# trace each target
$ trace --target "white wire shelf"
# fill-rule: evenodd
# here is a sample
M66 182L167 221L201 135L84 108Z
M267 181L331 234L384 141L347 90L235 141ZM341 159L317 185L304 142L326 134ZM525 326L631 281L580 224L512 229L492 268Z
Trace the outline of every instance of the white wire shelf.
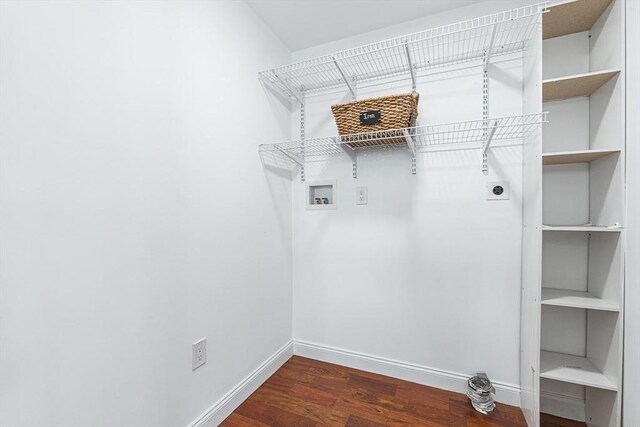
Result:
M260 72L259 77L286 95L302 102L303 93L342 87L349 89L355 96L356 84L400 75L412 79L415 86L415 75L426 70L476 61L486 66L491 57L522 51L540 21L539 16L545 11L546 3L539 3L419 32L358 47L296 63Z
M259 145L261 155L303 165L307 161L319 160L331 156L348 155L355 163L358 152L383 149L406 148L415 156L416 152L426 151L431 147L441 147L445 149L464 144L486 151L492 141L503 140L520 140L528 135L541 124L547 122L547 112L495 118L488 121L478 120L429 125L375 132L315 138Z

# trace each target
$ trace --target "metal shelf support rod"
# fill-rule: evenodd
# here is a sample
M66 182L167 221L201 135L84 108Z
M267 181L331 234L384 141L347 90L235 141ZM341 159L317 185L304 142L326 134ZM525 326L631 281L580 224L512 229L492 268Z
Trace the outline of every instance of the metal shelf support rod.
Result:
M497 130L498 120L495 120L492 125L489 132L487 139L484 143L483 146L483 154L486 154L496 131Z
M351 93L354 100L356 99L356 89L351 79L348 78L343 70L340 66L336 58L332 57L334 63L339 73L344 81L348 87L348 88Z
M408 44L404 45L408 64L411 76L412 84L412 93L416 93L416 79L413 61L409 50Z
M486 49L484 57L484 71L486 71L489 64L492 51L495 40L498 23L494 23L492 27L492 31L488 46Z
M410 135L408 131L404 130L403 132L404 138L409 149L412 155L412 174L416 175L416 148L414 140L412 135Z
M495 120L486 137L486 139L483 145L482 160L482 169L483 173L488 174L488 156L487 152L492 140L497 128L498 121Z
M279 151L284 155L300 166L304 168L304 161L299 157L295 155L280 147L276 146L275 148Z
M301 96L300 115L300 141L302 157L302 162L300 165L300 174L301 182L304 182L306 178L306 174L304 162L305 154L305 149L306 127L306 112L304 99L304 95Z
M302 104L304 104L304 99L302 94L298 91L291 87L282 79L277 75L275 75L276 78L289 93L289 94L295 98Z
M408 147L411 152L412 156L415 156L416 150L415 144L412 137L407 130L403 131L404 138Z
M352 175L354 179L357 178L357 154L355 150L347 145L339 142L337 142L339 146L347 156L351 159L352 163Z

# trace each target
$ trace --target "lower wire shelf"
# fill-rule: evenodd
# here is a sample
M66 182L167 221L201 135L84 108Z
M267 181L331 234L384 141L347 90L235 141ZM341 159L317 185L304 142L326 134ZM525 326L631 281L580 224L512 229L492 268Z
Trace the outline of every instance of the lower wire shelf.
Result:
M459 145L478 143L471 147L481 149L486 153L492 141L503 140L521 140L547 121L547 112L494 118L487 120L477 120L428 125L366 133L324 137L259 145L259 151L262 156L274 158L303 166L308 161L321 160L331 156L349 156L354 163L354 168L357 160L357 153L367 150L407 149L414 157L417 152L424 151L431 147L452 148Z

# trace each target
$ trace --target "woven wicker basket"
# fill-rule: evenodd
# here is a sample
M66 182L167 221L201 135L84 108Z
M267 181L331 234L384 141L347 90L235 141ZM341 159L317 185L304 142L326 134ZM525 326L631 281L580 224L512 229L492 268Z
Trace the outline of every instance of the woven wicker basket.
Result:
M416 119L418 114L418 106L419 94L403 94L373 98L333 105L331 108L336 121L339 133L344 141L354 148L388 145L395 145L404 143L401 131L395 132L385 132L384 137L376 136L368 136L351 137L347 135L391 130L415 126Z

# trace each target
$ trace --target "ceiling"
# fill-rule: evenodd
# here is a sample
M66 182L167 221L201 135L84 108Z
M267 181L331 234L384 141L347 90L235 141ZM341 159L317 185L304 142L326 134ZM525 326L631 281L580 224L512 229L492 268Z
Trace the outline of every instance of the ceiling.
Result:
M433 14L480 2L482 0L244 0L253 10L292 51L296 51L392 25Z

